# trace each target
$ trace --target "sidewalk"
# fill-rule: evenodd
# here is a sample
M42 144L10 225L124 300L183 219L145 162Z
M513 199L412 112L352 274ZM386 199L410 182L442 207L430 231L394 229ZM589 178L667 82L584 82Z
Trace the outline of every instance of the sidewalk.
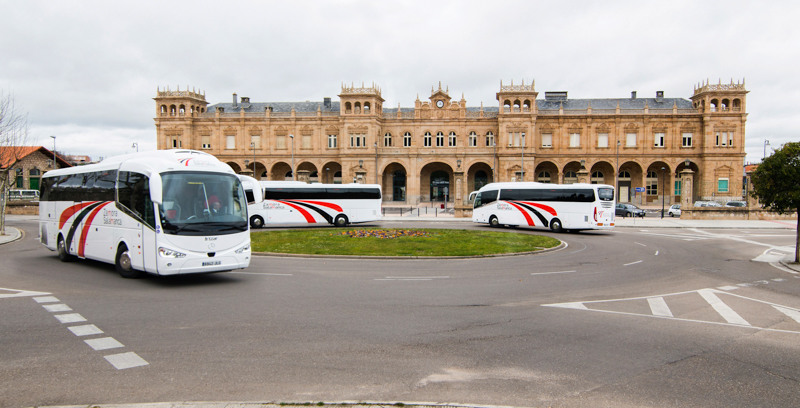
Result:
M16 228L6 225L5 228L6 235L0 235L0 245L12 242L22 238L22 234L20 230Z

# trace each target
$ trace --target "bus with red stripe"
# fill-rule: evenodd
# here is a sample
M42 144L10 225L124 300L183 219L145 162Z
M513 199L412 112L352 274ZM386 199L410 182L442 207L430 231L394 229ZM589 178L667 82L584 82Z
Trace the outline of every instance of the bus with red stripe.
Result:
M265 225L300 224L330 224L340 227L355 223L361 223L381 220L382 189L376 184L311 184L289 181L260 181L263 200L259 202L252 200L248 207L251 226L258 229Z
M240 180L229 166L206 153L188 150L168 150L132 154L108 158L99 163L50 171L45 174L40 185L39 224L40 242L49 249L57 252L62 261L85 258L114 264L118 273L127 278L137 278L147 273L163 275L216 272L248 267L251 257L246 198Z
M532 182L493 183L485 185L479 190L470 194L470 201L473 201L473 222L488 224L493 227L504 225L509 226L539 227L548 228L555 232L567 231L574 232L583 230L612 229L615 224L615 208L614 189L611 185L593 184L555 184Z

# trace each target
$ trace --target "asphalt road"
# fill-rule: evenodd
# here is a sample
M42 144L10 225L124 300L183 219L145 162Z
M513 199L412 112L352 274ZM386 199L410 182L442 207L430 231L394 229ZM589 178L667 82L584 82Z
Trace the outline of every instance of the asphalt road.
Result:
M66 263L38 243L35 221L10 221L25 232L23 240L0 246L0 407L170 401L427 401L520 406L585 407L611 406L800 407L800 276L752 259L795 243L793 230L709 230L620 228L614 231L554 235L570 244L565 250L540 255L448 260L397 260L255 257L248 269L232 273L167 278L121 279L110 265L89 261ZM393 227L487 228L466 223L385 223L372 224ZM552 234L540 230L507 229L520 233Z

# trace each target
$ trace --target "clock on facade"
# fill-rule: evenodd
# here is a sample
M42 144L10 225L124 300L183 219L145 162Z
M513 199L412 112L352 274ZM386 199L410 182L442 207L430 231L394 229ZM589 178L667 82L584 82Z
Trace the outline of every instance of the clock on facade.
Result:
M436 105L438 108L442 108L444 105L444 104L443 100L438 100L436 101Z

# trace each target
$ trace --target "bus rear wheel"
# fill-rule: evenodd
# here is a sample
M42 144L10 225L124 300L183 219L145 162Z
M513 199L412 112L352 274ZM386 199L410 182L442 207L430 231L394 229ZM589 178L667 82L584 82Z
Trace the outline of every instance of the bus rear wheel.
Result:
M336 217L334 221L334 225L337 227L346 227L348 224L348 220L346 216L341 214Z
M124 278L133 279L141 277L143 273L132 268L131 261L128 249L125 244L121 244L118 249L117 254L115 258L115 266L118 273Z
M499 227L499 222L498 218L494 215L492 215L489 220L489 226L492 227Z
M556 218L554 218L550 223L550 229L554 232L559 233L563 231L562 224L560 220Z
M59 235L57 243L57 250L59 257L62 262L69 262L74 260L74 256L69 254L68 250L65 243L62 235Z
M250 222L252 228L262 228L264 223L263 219L259 216L252 216Z

